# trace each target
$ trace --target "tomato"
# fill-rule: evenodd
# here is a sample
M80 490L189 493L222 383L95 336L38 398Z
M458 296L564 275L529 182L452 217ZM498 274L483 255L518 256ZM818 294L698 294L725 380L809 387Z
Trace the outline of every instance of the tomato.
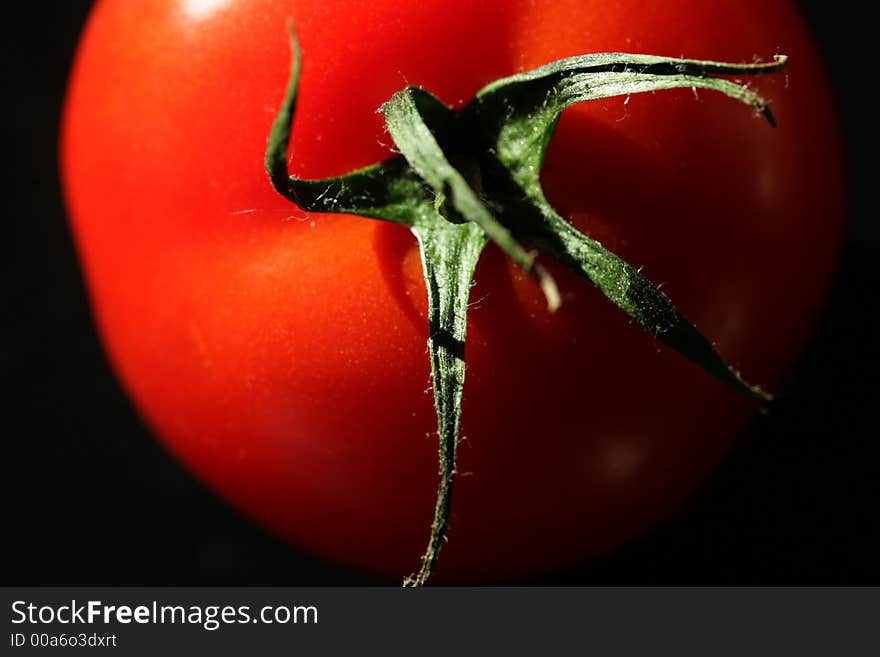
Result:
M338 175L388 157L390 141L377 108L406 83L420 85L457 107L494 79L576 54L619 50L735 62L789 54L788 74L754 79L780 122L775 130L739 104L717 94L684 90L597 101L568 109L551 144L542 180L549 198L573 224L642 269L749 380L773 389L783 382L819 309L840 246L842 203L841 152L829 89L817 53L793 4L782 0L723 0L711 3L586 0L424 0L418 3L350 0L102 0L93 11L73 68L63 125L62 162L68 205L98 325L119 376L144 417L173 454L219 494L291 543L345 564L395 576L412 572L424 547L436 492L436 421L430 393L425 290L415 241L406 228L349 216L306 214L274 192L262 167L266 137L285 90L289 64L286 18L293 15L302 46L304 66L291 149L291 173L311 178ZM478 266L470 316L459 472L449 536L437 573L449 582L514 579L559 569L607 551L654 525L705 479L758 407L656 342L585 282L545 258L564 295L563 308L549 315L537 285L490 246Z

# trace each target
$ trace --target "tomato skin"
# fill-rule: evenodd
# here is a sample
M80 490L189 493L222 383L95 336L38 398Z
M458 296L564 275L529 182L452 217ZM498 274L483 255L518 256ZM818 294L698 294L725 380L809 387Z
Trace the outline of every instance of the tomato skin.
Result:
M490 80L576 53L622 51L739 61L785 52L792 58L788 74L754 81L772 102L780 127L774 131L740 105L716 95L672 92L592 103L567 111L551 146L543 178L548 197L573 222L636 265L663 290L750 380L776 387L792 364L821 303L840 246L842 205L841 153L834 113L817 56L792 3L777 1L666 2L654 10L635 0L361 2L352 0L102 0L91 17L73 71L63 127L62 164L68 204L99 327L116 369L139 409L175 456L225 498L292 542L340 562L397 576L415 569L426 540L436 489L436 442L426 343L425 294L415 242L406 229L358 218L305 214L272 191L262 167L266 136L284 91L289 61L284 21L292 14L303 46L304 68L292 146L292 172L309 177L336 175L387 157L390 140L375 109L408 82L422 86L457 105ZM549 263L566 298L562 310L550 317L536 286L490 247L478 268L470 317L462 447L450 534L437 574L457 582L517 578L558 569L605 551L651 526L708 475L756 408L634 327L585 282Z

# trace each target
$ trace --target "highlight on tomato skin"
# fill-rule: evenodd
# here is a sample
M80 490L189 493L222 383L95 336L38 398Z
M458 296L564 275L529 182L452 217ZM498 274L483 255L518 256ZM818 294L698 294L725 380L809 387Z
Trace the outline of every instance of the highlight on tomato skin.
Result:
M737 62L788 54L787 76L754 79L779 121L775 130L729 99L684 90L597 101L566 110L550 146L541 181L550 202L574 225L635 265L666 292L733 366L771 390L779 387L806 340L835 266L842 230L841 150L831 97L817 53L792 2L744 0L711 3L562 0L551 2L429 0L421 3L239 0L222 2L101 0L95 7L76 58L65 109L61 153L66 198L99 329L115 368L141 413L172 454L225 499L291 543L340 563L395 577L411 572L423 550L436 492L436 425L426 353L426 296L417 246L407 229L356 217L301 213L273 191L262 168L267 136L288 75L287 17L294 16L304 61L291 151L291 173L311 178L339 175L390 156L390 139L376 110L406 84L419 85L456 107L492 80L579 53L627 51ZM514 581L563 568L606 552L655 525L709 475L757 408L644 334L584 281L553 262L546 262L564 297L560 311L549 315L538 287L490 245L478 265L470 310L460 460L448 542L437 568L438 582Z

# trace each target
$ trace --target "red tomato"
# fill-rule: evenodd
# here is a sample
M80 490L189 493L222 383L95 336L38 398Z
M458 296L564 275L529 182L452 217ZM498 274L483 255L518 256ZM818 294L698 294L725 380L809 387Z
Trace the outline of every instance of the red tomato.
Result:
M639 0L424 0L414 3L380 0L102 0L90 18L73 71L64 122L62 160L69 207L100 330L119 375L144 416L174 455L223 497L293 543L345 564L398 576L415 570L426 541L437 483L436 422L430 392L425 293L415 241L405 228L354 217L304 214L273 191L262 166L268 131L284 93L289 65L286 18L295 17L305 65L292 145L292 172L307 177L334 176L388 157L390 142L376 108L407 83L421 85L451 104L461 104L491 80L577 53L619 51L735 61L789 54L788 74L754 80L780 121L775 131L741 104L709 92L674 91L594 102L567 111L551 146L543 178L549 199L581 229L641 268L751 381L775 388L801 348L830 278L841 237L841 154L833 109L820 61L793 4L783 0L645 3ZM547 313L538 287L490 246L477 270L470 324L461 457L449 537L438 575L460 581L523 577L564 567L602 552L651 527L705 478L757 407L652 339L585 282L549 262L566 300L555 316Z

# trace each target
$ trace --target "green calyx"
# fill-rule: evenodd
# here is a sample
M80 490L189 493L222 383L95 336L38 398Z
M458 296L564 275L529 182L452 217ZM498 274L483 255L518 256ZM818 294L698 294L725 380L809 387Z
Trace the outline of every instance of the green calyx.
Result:
M779 56L769 63L734 64L612 53L569 58L486 85L461 111L452 110L424 89L410 86L394 95L382 108L388 129L401 154L337 178L307 181L289 175L287 157L301 67L299 46L291 26L292 71L285 98L271 130L266 153L266 168L275 190L308 212L358 215L408 226L418 240L428 296L429 349L439 436L440 482L428 546L419 570L403 582L416 587L428 581L446 539L457 452L465 370L466 314L473 275L483 247L491 240L540 285L551 313L562 302L555 281L536 259L536 251L553 257L593 284L604 295L651 334L735 390L766 403L773 397L745 380L725 362L711 344L655 285L621 258L577 230L555 211L542 192L540 174L547 148L563 110L577 103L609 97L678 88L702 88L717 91L754 108L776 125L767 103L750 89L719 76L776 73L784 69L787 58Z

